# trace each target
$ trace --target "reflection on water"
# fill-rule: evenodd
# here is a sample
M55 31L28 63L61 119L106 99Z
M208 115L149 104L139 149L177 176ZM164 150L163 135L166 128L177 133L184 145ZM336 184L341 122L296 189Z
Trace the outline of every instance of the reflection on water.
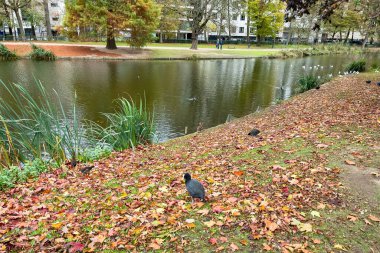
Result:
M5 82L17 82L29 87L35 78L41 80L48 90L55 89L59 94L63 103L68 107L74 100L75 91L77 95L77 104L81 113L85 118L99 121L103 119L100 112L112 112L114 105L113 101L120 96L136 98L146 95L148 108L154 109L159 140L163 140L181 135L187 126L189 132L193 132L201 122L205 128L225 122L228 116L240 117L272 104L278 100L290 97L295 91L295 84L299 76L306 71L312 71L323 77L331 74L335 76L354 58L344 55L336 56L323 56L294 59L271 59L176 61L111 61L61 60L54 62L36 62L25 60L10 62L0 62L0 78ZM372 55L367 57L368 61L380 61L380 55ZM324 67L317 68L309 68L317 65Z

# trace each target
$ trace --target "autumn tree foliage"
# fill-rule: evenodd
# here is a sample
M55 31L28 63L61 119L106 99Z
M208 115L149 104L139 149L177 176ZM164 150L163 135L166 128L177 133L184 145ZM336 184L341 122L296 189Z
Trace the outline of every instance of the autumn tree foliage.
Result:
M70 36L80 38L81 34L98 35L105 35L107 39L106 49L116 49L116 37L126 36L129 32L131 36L130 42L132 47L141 47L150 39L150 35L158 25L159 8L157 4L151 0L91 0L87 1L81 0L66 0L66 8L67 14L65 18L66 33Z
M285 4L279 0L270 1L260 0L250 0L248 3L248 13L250 18L251 26L254 27L256 35L259 43L262 38L269 36L274 38L283 25L284 23L284 14Z

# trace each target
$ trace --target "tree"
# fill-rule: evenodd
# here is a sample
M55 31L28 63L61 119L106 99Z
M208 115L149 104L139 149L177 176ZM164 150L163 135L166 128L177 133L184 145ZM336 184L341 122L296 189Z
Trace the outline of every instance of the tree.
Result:
M3 0L3 4L7 7L11 9L15 14L19 28L21 35L21 40L25 40L25 32L22 19L21 16L21 10L30 4L31 0Z
M106 49L117 49L116 42L116 38L128 31L131 35L131 46L136 47L141 47L146 43L157 24L159 12L158 5L151 0L89 0L85 1L81 0L68 0L66 6L67 16L65 19L66 32L73 34L75 30L81 27L85 30L93 31L97 34L106 34Z
M156 2L160 5L161 12L159 16L159 23L158 27L160 31L159 37L159 42L162 44L164 35L169 35L172 31L176 31L179 26L180 22L180 17L178 13L178 12L173 10L173 5L174 7L175 3L173 0L160 0Z
M284 19L284 13L285 5L279 0L250 0L248 3L248 11L250 18L250 22L256 31L256 33L258 44L264 37L269 36L274 39L281 27L283 27Z
M317 5L319 6L318 11L318 16L321 18L316 21L314 25L314 29L320 29L320 21L328 19L341 4L349 0L322 0L324 1L316 0L281 0L286 2L286 9L287 9L285 17L286 17L286 21L290 21L296 17L301 17L301 16L310 14L311 9Z
M364 38L362 46L363 48L365 47L368 40L371 36L375 36L379 29L380 25L380 11L379 13L380 5L380 1L378 0L358 0L354 2L355 4L356 11L360 13L361 19L360 27L362 35L363 34L364 34Z
M37 40L35 29L36 24L37 25L40 25L44 20L44 18L42 14L39 10L41 3L37 1L31 1L30 5L26 7L23 11L23 15L26 20L30 22L31 26L31 32L34 40Z
M203 32L207 25L207 24L218 11L220 7L221 0L189 0L187 1L177 0L175 5L173 6L173 10L177 11L179 15L186 18L190 25L192 36L192 40L191 49L197 50L198 45L198 36Z

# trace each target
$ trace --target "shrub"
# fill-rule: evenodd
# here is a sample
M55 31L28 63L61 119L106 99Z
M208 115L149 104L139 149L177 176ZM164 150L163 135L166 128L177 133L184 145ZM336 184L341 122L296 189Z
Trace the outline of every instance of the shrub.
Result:
M301 78L299 80L299 89L301 93L311 89L319 87L320 83L320 80L315 75L309 74L307 75L301 76Z
M0 56L1 60L7 60L5 61L14 60L18 59L18 57L15 53L15 52L10 51L9 49L2 44L0 44Z
M346 68L346 71L351 72L361 72L365 71L366 65L365 67L366 63L364 60L360 60L358 61L354 61L349 64Z
M46 50L33 44L32 45L32 51L29 55L29 56L32 60L47 61L52 61L56 60L56 57L53 52Z

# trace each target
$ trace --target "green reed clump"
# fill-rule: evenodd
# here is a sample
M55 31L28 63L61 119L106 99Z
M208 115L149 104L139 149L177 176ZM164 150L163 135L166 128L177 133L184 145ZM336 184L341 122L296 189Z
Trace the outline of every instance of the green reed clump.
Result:
M2 44L0 44L0 59L3 60L7 61L14 60L18 59L18 57L15 53L15 52L10 51L9 49Z
M306 74L308 75L301 76L299 80L299 90L301 93L311 89L319 87L321 83L317 76L316 76L312 74Z
M32 51L29 55L29 56L32 60L45 61L52 61L56 60L56 57L54 53L50 51L44 49L33 44L32 45Z
M146 101L141 99L139 105L136 105L133 100L129 100L125 98L117 99L117 110L113 113L106 113L102 114L106 117L108 124L107 128L96 124L92 124L92 132L96 139L100 139L100 142L110 145L115 150L121 150L137 146L137 145L151 143L154 137L154 132L153 115L147 110Z
M354 61L347 65L346 70L346 71L351 72L364 72L366 68L366 61L364 60L357 60L359 61Z

